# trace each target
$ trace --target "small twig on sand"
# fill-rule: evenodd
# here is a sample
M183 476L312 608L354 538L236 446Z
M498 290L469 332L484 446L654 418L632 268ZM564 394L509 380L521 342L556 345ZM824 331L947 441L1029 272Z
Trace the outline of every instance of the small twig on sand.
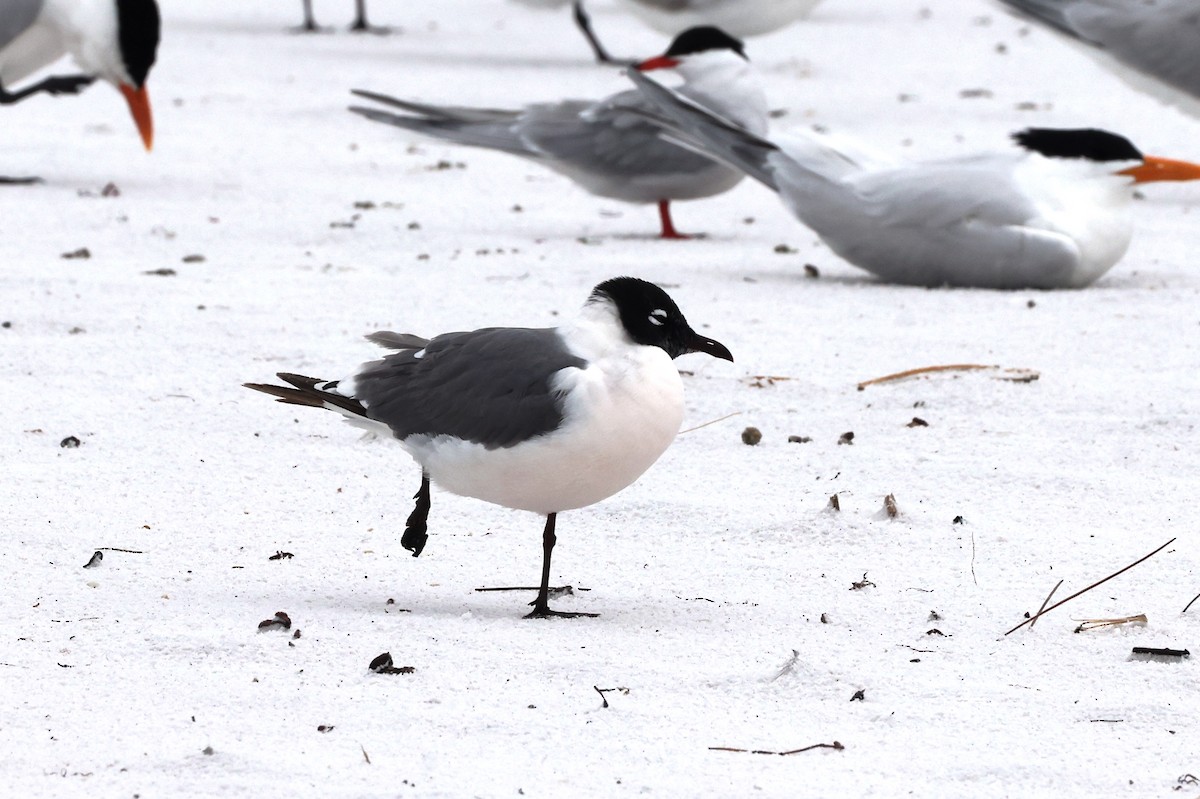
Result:
M835 740L831 743L820 743L796 749L782 751L760 750L752 750L741 748L718 746L714 746L707 748L711 751L719 751L768 755L777 755L784 756L796 754L820 748L828 748L840 751L845 749L844 745Z
M553 587L548 587L548 594L550 598L555 598L567 595L573 595L575 591L589 591L593 589L583 587L577 588L571 585ZM502 586L500 587L482 587L474 589L477 592L536 591L541 589L537 586Z
M1138 614L1120 618L1106 619L1094 619L1078 620L1082 623L1073 631L1077 633L1089 630L1118 626L1131 623L1137 623L1144 624L1148 623L1148 617L1144 614Z
M740 410L695 426L681 431L676 435L683 435L713 424L717 423L742 414Z
M1026 625L1032 623L1042 615L1049 612L1071 600L1114 578L1145 561L1167 547L1177 539L1172 538L1153 551L1127 566L1071 595L1027 619L1005 633L1006 636Z
M362 752L364 759L367 764L371 764L369 756L365 749L365 747L360 744L360 748Z
M969 364L950 364L916 368L903 371L864 381L857 384L857 388L860 392L868 386L901 380L911 377L947 372L962 371L1001 370L1006 374L998 378L1015 382L1031 382L1038 379L1039 375L1036 371L1025 368L1003 368L997 365Z
M1183 610L1182 613L1186 613L1191 606L1200 598L1200 594L1199 594L1191 600Z
M975 570L976 547L974 533L972 528L971 533L971 554L970 569L974 583L978 588L978 582Z
M630 689L626 687L618 687L602 689L594 685L593 687L596 692L600 694L603 703L602 708L610 708L605 694L609 692L619 692L625 695L629 695Z
M1180 658L1190 657L1190 651L1186 649L1159 648L1141 647L1132 647L1132 655L1140 659L1144 658L1149 659Z
M1031 630L1036 623L1036 618L1042 614L1050 600L1063 582L1061 578L1058 583L1054 586L1045 599L1038 611L1031 620L1030 628Z
M742 382L750 387L761 388L772 386L777 382L789 381L795 379L789 376L773 375L750 375L742 379Z

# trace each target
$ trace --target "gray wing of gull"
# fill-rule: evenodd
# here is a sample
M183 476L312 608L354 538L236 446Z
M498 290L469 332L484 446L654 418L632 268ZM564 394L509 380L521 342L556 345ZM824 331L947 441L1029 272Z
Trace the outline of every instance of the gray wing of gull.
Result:
M1151 2L1133 2L1129 0L999 0L1011 8L1055 28L1061 33L1101 49L1114 59L1200 99L1200 4L1193 0L1155 0Z
M32 24L40 13L44 4L44 0L0 0L0 48L4 48L14 40Z
M421 349L406 349L365 365L354 377L354 397L365 406L367 417L389 426L398 440L418 436L448 435L493 449L509 447L556 429L563 420L563 397L554 388L554 376L563 369L586 367L588 362L569 353L556 329L490 328L467 332L448 333L436 337Z

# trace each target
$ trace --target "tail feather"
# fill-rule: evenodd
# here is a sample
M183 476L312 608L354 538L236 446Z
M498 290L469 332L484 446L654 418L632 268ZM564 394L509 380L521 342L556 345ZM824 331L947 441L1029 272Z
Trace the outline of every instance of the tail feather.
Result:
M378 346L395 350L420 350L429 344L431 340L412 334L399 334L392 331L379 331L368 335L364 337Z
M372 121L388 124L425 135L465 145L499 150L523 156L535 156L536 152L524 141L516 128L521 112L495 109L438 106L403 100L378 93L355 89L352 94L407 112L406 114L397 114L377 108L353 105L348 110Z
M349 415L366 417L366 408L356 400L328 390L336 386L337 382L330 382L291 373L277 373L277 377L290 385L290 387L269 384L245 383L245 387L274 396L281 403L338 410Z
M383 94L354 88L351 93L357 96L432 119L465 122L498 122L511 121L518 116L519 112L509 110L450 106L439 106L404 100Z
M717 115L647 77L635 68L628 68L626 73L635 83L642 94L663 116L654 118L671 136L680 138L680 142L747 174L773 190L779 191L772 169L768 168L768 156L780 150L776 145Z
M372 121L388 124L428 136L464 145L497 150L528 157L536 155L512 128L510 122L470 122L448 117L403 116L380 110L350 105L349 110Z

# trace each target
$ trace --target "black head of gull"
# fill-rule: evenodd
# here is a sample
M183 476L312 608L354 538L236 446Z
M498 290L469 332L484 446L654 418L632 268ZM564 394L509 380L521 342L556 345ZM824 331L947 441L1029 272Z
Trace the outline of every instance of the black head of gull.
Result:
M673 359L688 353L701 352L730 361L734 360L726 347L715 341L699 336L688 324L679 308L666 292L652 283L632 277L617 277L599 284L593 291L590 302L609 298L614 304L626 333L637 344L660 347Z
M417 557L426 545L431 481L454 493L545 515L542 576L531 617L595 615L552 611L548 608L549 572L557 512L591 505L627 487L655 462L677 434L682 420L682 382L672 359L695 351L732 361L728 348L694 332L673 300L658 286L636 278L618 277L597 285L575 321L556 328L491 328L444 334L431 339L389 332L373 333L368 339L395 352L364 365L349 378L330 382L283 372L277 376L289 385L245 384L285 403L337 410L353 424L395 438L422 467L422 482L400 543Z

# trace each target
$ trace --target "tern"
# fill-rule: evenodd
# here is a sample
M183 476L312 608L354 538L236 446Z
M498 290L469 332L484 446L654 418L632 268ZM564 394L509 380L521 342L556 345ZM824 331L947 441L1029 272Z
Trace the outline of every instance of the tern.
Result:
M705 198L729 190L743 178L742 172L660 138L660 129L646 117L649 107L637 91L625 91L598 101L571 100L531 105L517 111L427 105L356 89L355 95L408 112L404 116L370 107L352 106L350 110L366 118L455 143L502 151L534 161L565 176L592 194L632 203L657 203L663 239L688 238L676 231L670 213L670 201ZM766 131L768 109L765 95L740 41L713 27L699 27L681 33L663 55L645 60L636 67L641 70L672 69L683 78L680 93L760 135Z
M664 34L672 36L690 28L705 25L715 26L736 37L746 37L769 33L784 27L807 15L821 0L620 0L620 4L647 25ZM591 46L598 61L602 63L615 63L620 60L611 57L596 36L582 0L516 0L524 5L547 8L571 5L575 22Z
M875 158L862 159L815 139L776 143L715 115L631 69L628 73L679 139L741 170L776 192L789 211L843 259L889 282L909 285L996 288L1079 288L1091 284L1116 264L1129 246L1133 224L1127 209L1136 182L1200 179L1200 165L1143 155L1127 138L1103 130L1030 128L1013 135L1014 151L924 162L888 162Z
M289 385L245 384L284 403L335 410L353 424L397 440L422 468L422 479L400 543L417 557L426 544L431 482L454 493L545 516L541 581L530 618L596 615L553 611L548 606L549 579L557 513L597 503L633 483L660 457L679 431L683 413L681 377L672 360L694 351L733 361L726 346L695 333L673 300L659 286L633 277L619 277L597 284L576 320L559 328L491 328L440 335L432 339L389 332L371 334L368 339L395 352L364 365L349 378L330 382L283 372L276 376Z
M1073 42L1081 44L1104 65L1138 89L1150 93L1200 117L1200 7L1195 0L1153 0L1147 3L1128 0L998 0L1025 17L1049 26Z
M160 34L160 14L155 0L0 0L0 105L16 103L36 94L76 94L99 77L115 86L125 98L145 148L151 150L153 142L153 123L146 81L156 57ZM11 85L70 53L84 74L50 77L18 91Z

